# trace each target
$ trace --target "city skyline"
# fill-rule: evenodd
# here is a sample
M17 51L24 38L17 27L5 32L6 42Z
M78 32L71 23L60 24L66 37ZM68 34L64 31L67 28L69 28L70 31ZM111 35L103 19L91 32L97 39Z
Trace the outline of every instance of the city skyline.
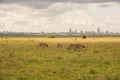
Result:
M64 37L64 36L69 37L73 37L77 36L75 37L86 36L94 36L99 37L100 35L100 37L104 36L102 37L110 36L114 37L112 36L116 37L114 36L120 36L120 33L116 32L115 34L115 32L111 32L108 30L104 31L106 32L102 31L99 27L95 30L97 31L85 31L83 30L79 31L76 29L72 30L74 29L69 29L68 31L64 32L42 32L44 31L40 32L18 32L4 31L0 32L0 36L4 37L5 36L19 36L17 37L24 36L22 37L29 36L40 36L38 37L43 36L45 36L50 38L55 37L60 37L58 36Z
M43 32L45 31L37 32L22 32L8 31L0 31L0 33L34 33L32 34L37 33L43 34L46 33L67 33L76 34L77 33L82 34L83 33L84 34L89 33L93 34L91 33L96 34L105 34L114 33L112 34L119 33L120 35L120 32L112 32L108 30L104 31L103 32L99 26L96 30L86 30L88 31L83 30L71 29L71 28L66 31L58 32L52 31L54 32Z

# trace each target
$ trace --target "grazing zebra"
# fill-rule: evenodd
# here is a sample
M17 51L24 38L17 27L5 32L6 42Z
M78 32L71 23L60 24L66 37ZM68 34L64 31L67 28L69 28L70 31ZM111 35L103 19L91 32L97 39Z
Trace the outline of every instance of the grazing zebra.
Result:
M57 44L57 48L62 48L63 47L62 44Z
M87 48L83 45L79 44L70 44L68 47L68 49L73 49L75 52L77 50Z
M48 48L48 45L45 43L39 43L39 47Z

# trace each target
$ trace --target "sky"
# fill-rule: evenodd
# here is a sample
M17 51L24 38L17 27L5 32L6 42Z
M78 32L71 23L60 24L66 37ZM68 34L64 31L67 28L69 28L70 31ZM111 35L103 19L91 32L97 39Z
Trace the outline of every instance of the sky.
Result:
M104 31L108 30L112 32L120 32L120 0L0 0L0 31L4 31L23 32L66 32L70 29L75 30L76 28L79 33L81 30L86 31L97 31L95 30L99 27L103 31Z

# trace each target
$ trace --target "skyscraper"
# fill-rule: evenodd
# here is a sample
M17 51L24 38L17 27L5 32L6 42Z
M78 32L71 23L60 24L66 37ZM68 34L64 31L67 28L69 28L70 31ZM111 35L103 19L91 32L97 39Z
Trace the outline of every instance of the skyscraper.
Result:
M100 28L97 28L97 33L100 33L101 32Z
M77 29L75 29L75 33L77 33Z
M72 31L72 29L69 29L69 33L73 32Z

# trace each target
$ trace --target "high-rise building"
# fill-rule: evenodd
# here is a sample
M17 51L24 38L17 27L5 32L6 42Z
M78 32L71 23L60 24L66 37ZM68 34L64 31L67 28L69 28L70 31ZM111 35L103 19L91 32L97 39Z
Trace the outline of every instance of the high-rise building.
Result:
M100 33L101 31L101 29L99 28L97 28L97 33Z
M69 29L69 33L73 32L72 31L72 29Z
M106 34L109 34L109 32L110 31L106 30Z
M75 29L75 33L77 33L77 29Z

